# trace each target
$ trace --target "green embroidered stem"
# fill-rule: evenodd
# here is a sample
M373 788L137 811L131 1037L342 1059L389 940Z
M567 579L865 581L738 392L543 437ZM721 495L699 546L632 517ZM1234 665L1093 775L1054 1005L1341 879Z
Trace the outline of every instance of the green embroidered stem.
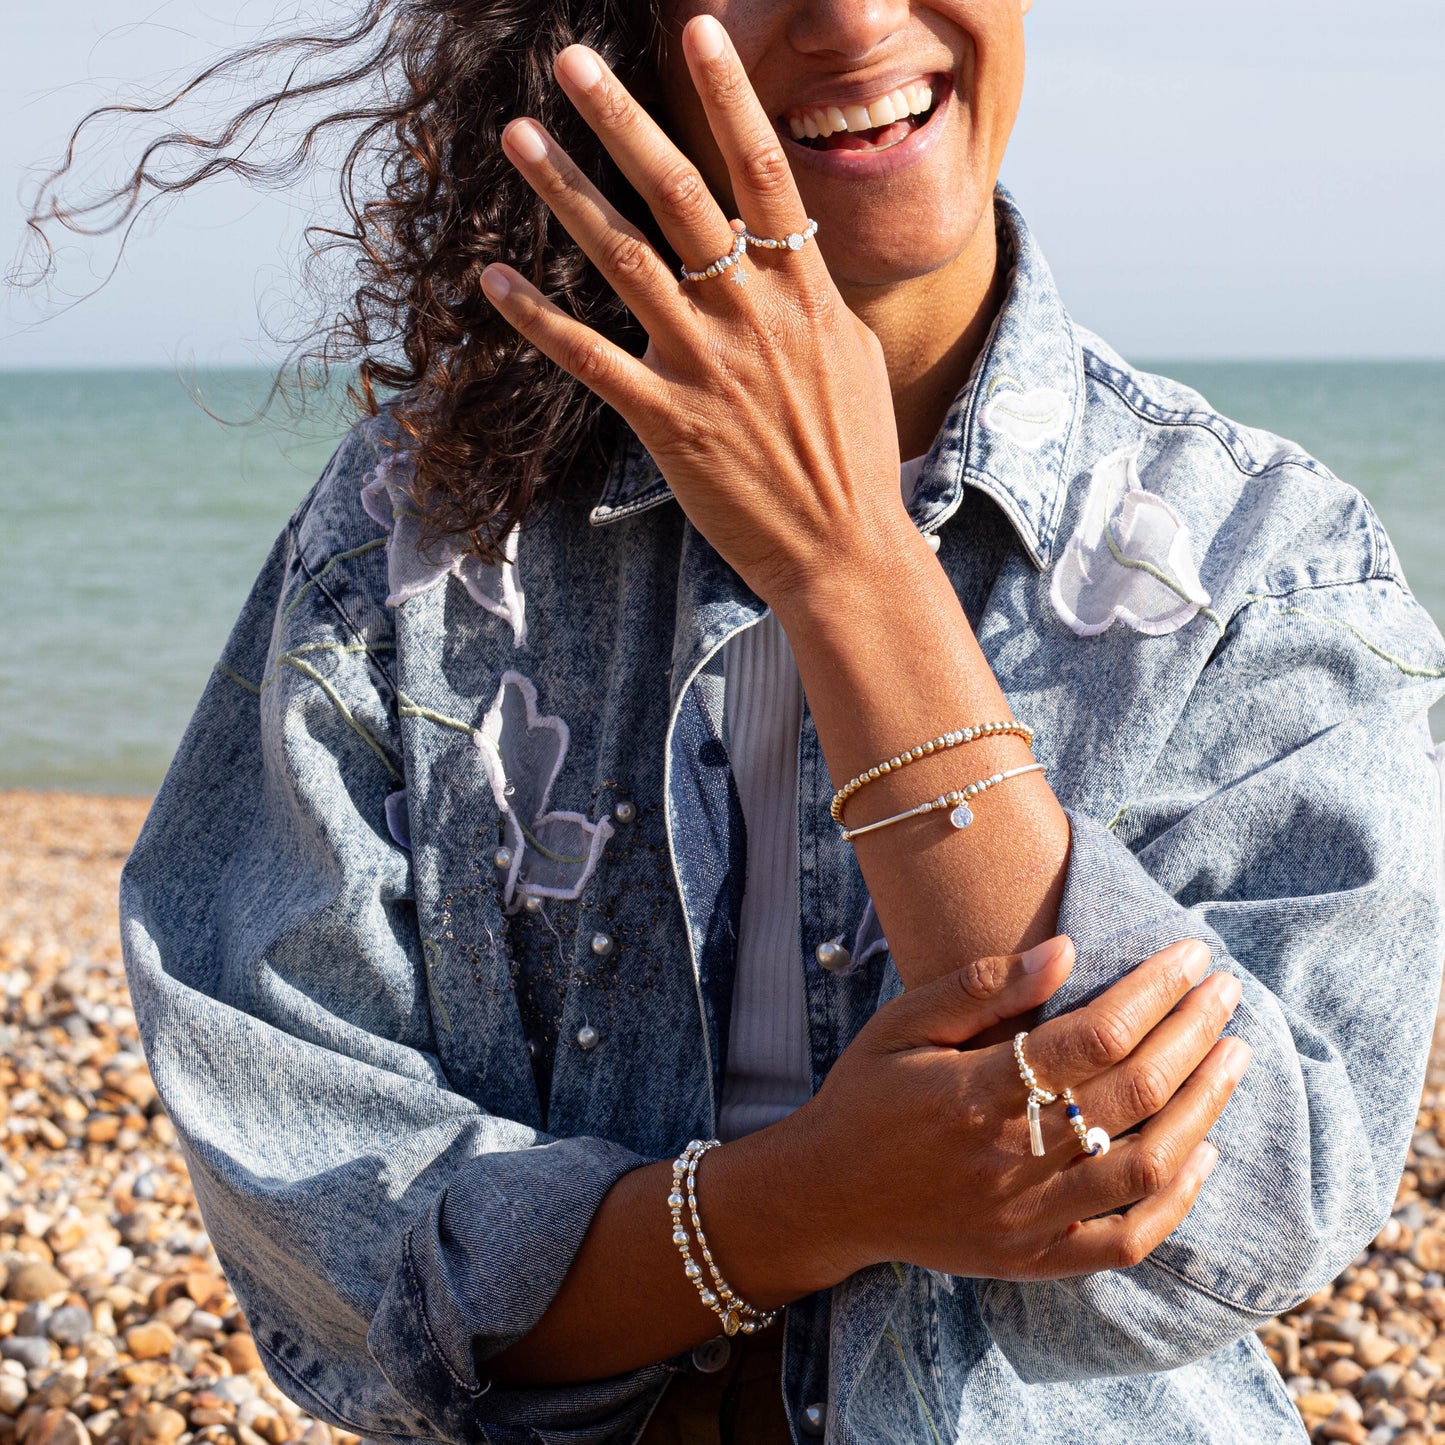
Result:
M884 1329L884 1337L892 1344L911 1390L922 1413L934 1445L941 1445L940 1438L922 1392L915 1379L900 1341L892 1329Z
M392 778L399 782L403 781L403 775L394 765L380 743L368 729L356 719L347 705L327 679L306 663L291 655L284 655L277 659L277 665L288 665L317 684L340 714L347 726L363 740L379 758Z
M1409 678L1445 678L1445 672L1437 668L1422 668L1418 662L1409 662L1403 657L1398 657L1373 643L1354 623L1346 623L1337 617L1328 617L1323 613L1314 613L1307 607L1277 607L1273 609L1281 617L1307 617L1328 627L1335 627L1352 634L1383 662L1390 663L1391 668L1398 668ZM1275 599L1266 595L1250 594L1250 603L1268 603Z
M1175 579L1167 573L1145 561L1129 557L1122 549L1113 533L1112 528L1106 524L1104 531L1104 538L1115 561L1125 568L1142 571L1165 586L1182 600L1198 607L1199 614L1211 621L1223 636L1225 629L1217 613L1208 607L1195 602Z
M1119 809L1113 817L1106 825L1106 831L1112 832L1121 821L1129 810L1130 805L1126 803Z
M281 621L283 625L287 622L307 592L321 580L335 566L343 562L385 546L388 538L384 536L344 552L332 556L297 592L295 596L281 614Z
M537 852L549 860L563 865L580 865L587 863L588 855L577 857L567 857L553 852L540 842L517 813L513 810L513 815L527 843Z
M438 1017L438 1022L444 1031L451 1032L452 1026L449 1014L436 984L435 975L442 965L442 956L440 947L434 940L424 939L422 945L428 991Z
M231 681L253 695L259 698L266 683L265 681L259 686L252 683L223 664L217 663L213 667L212 671Z
M472 725L460 719L454 718L417 704L402 692L398 691L399 715L407 717L413 717L431 722L437 725L469 735L474 735L477 731Z

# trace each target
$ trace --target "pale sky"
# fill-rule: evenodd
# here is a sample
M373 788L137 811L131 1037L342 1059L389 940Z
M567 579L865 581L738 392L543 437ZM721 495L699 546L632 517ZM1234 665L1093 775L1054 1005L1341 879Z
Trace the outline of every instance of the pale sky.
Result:
M1074 315L1130 357L1445 357L1445 3L1425 0L1037 0L1028 22L1032 58L1023 110L1004 173L1039 236ZM123 267L103 292L39 326L29 303L9 298L0 314L0 366L240 364L271 357L257 314L287 315L302 223L315 218L304 199L256 198L230 181L188 198L132 243ZM0 95L0 252L7 260L18 242L25 167L56 154L73 118L126 83L159 84L282 14L276 0L52 0L9 7ZM85 282L87 261L76 256L62 274L72 290ZM312 13L350 12L336 0L316 0Z

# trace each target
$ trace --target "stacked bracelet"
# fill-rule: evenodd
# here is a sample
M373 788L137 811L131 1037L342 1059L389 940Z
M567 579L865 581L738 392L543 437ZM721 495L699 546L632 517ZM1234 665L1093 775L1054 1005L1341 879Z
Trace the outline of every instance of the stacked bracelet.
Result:
M835 793L830 808L831 818L842 827L844 821L843 812L847 801L867 784L926 756L991 736L1018 735L1031 747L1034 736L1033 728L1015 721L982 724L944 734L884 761L853 778Z
M682 1255L686 1277L694 1283L703 1304L720 1318L725 1335L751 1334L774 1323L778 1312L760 1312L736 1295L720 1273L709 1247L701 1224L696 1195L696 1173L699 1160L709 1150L719 1146L720 1140L692 1140L673 1164L668 1204L673 1226L673 1240ZM688 1231L682 1220L684 1202L688 1208L699 1251L706 1265L712 1287L703 1279L703 1270L692 1257Z
M1047 766L1038 762L1022 767L995 774L970 784L965 788L948 792L906 811L873 823L850 829L843 827L841 835L845 841L878 829L939 810L950 809L949 820L955 829L965 829L974 821L969 802L980 794L1012 778L1034 772L1044 772Z

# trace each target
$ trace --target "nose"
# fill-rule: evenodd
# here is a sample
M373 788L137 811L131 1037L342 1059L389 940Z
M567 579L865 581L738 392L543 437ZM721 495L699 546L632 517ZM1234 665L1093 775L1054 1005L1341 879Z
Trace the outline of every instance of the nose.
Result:
M801 53L851 64L863 63L890 36L906 27L909 15L909 0L798 0L789 19L788 32L790 43Z

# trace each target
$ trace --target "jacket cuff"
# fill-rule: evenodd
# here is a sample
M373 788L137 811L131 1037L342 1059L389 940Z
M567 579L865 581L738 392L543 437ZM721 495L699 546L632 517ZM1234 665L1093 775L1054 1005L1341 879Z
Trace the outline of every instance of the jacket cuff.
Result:
M521 1338L537 1324L555 1297L604 1196L621 1175L647 1162L622 1146L596 1138L573 1138L535 1147L469 1158L404 1236L400 1261L388 1283L368 1333L368 1349L389 1382L449 1440L534 1441L537 1429L566 1431L569 1442L604 1442L640 1422L670 1371L657 1365L609 1380L556 1388L506 1389L485 1380L483 1361Z

